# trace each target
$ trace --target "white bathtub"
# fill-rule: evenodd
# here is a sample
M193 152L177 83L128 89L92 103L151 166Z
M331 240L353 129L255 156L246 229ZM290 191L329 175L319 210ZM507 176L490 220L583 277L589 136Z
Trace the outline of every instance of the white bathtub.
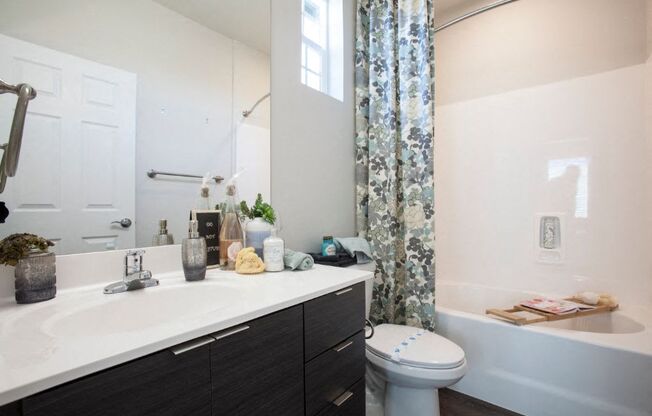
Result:
M520 327L485 316L485 309L495 307L509 307L534 295L528 293L475 285L438 281L436 288L436 331L460 345L466 353L469 369L467 374L453 389L529 416L652 416L652 313L651 309L621 306L618 311L608 315L598 315L575 320L551 322Z

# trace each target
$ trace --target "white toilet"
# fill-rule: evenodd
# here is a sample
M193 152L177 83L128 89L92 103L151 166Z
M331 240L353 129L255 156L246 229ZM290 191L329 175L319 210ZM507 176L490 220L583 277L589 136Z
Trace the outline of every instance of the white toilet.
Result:
M367 416L402 416L440 416L438 389L455 384L466 374L467 366L464 351L454 343L444 337L416 328L401 325L383 324L375 327L373 337L366 341L367 373ZM369 311L373 285L372 281L366 281L367 315Z

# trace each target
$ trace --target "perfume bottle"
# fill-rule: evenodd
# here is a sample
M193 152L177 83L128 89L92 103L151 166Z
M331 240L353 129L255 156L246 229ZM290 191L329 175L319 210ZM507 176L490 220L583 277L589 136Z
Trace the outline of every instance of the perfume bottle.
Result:
M173 245L174 243L173 234L168 233L167 226L167 220L162 218L159 222L159 232L153 236L152 245L153 246Z
M220 266L227 270L235 270L235 263L238 253L243 247L243 231L237 214L235 197L236 193L235 185L232 184L227 186L226 191L227 198L226 205L224 209L222 223L219 236L220 245L219 250Z
M207 248L205 238L199 236L198 227L198 221L192 219L189 224L189 233L188 238L183 239L182 244L182 262L185 279L188 281L193 281L204 280L207 267Z

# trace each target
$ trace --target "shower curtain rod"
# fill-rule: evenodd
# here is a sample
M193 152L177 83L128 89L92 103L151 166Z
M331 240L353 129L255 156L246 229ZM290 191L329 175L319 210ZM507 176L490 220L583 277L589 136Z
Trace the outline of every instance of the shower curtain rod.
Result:
M246 118L251 114L252 114L255 109L262 101L271 96L271 92L269 92L263 96L248 110L246 110L242 111L242 116Z
M486 6L476 10L469 12L435 28L435 33L436 33L458 23L469 18L501 6L514 2L519 0L500 0Z

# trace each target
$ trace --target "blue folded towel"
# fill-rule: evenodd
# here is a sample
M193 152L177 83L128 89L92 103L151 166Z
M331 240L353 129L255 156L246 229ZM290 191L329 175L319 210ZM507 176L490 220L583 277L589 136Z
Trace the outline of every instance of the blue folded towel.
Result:
M289 249L285 249L284 254L284 261L285 267L294 270L307 270L312 268L314 264L314 259L308 254L300 252L296 252Z
M344 251L350 256L356 258L358 264L364 264L372 261L371 248L368 241L366 239L357 237L347 237L345 238L340 237L334 238L334 242L338 251Z

